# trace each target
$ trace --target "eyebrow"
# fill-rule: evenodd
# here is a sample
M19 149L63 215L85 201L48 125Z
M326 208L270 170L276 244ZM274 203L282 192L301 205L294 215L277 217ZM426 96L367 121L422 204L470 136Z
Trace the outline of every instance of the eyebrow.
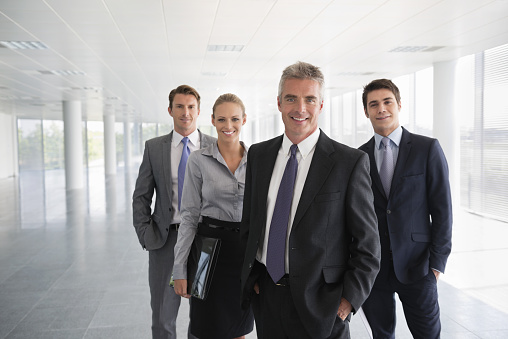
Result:
M241 116L238 114L236 114L230 117L231 118L238 118ZM223 118L228 118L224 116L217 115L216 118L216 119Z
M380 101L392 100L396 100L392 97L388 97L383 99ZM367 103L369 104L369 105L373 103L375 103L379 101L377 100L373 100Z

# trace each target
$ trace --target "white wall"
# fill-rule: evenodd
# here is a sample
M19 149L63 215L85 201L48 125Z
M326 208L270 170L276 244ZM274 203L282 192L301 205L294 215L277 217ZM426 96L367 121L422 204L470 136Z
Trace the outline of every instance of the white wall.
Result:
M17 159L16 116L0 113L0 179L17 175L18 170Z

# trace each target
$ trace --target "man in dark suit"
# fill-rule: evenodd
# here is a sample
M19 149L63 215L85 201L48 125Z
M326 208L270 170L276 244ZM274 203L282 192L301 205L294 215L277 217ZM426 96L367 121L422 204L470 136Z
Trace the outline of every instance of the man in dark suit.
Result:
M203 134L195 128L200 110L200 96L194 88L186 85L181 85L170 92L168 112L173 119L174 130L167 135L146 140L143 158L140 168L133 197L133 223L141 245L145 249L149 251L149 283L151 295L152 319L152 334L153 338L161 339L176 338L176 320L181 299L169 285L173 267L174 251L180 219L178 202L179 196L179 166L185 168L185 163L180 164L185 143L187 152L207 147L216 139ZM151 208L153 193L157 193L153 214ZM193 338L189 331L189 338Z
M303 62L299 62L284 69L279 86L278 105L285 127L284 135L251 146L249 150L241 234L242 244L246 250L242 272L242 301L244 308L252 301L259 338L277 339L282 338L349 338L350 313L358 310L368 295L379 269L380 247L369 174L369 162L366 154L331 140L318 127L318 118L323 106L324 77L318 67ZM289 189L289 196L278 198L288 193L287 182L295 183ZM294 173L292 179L285 179L287 173ZM285 217L281 212L286 201Z
M399 90L392 81L385 79L377 79L365 86L363 94L363 103L366 116L371 122L376 135L359 148L370 156L370 173L382 250L381 269L370 295L362 307L369 322L375 339L384 338L395 338L395 324L396 318L394 293L398 294L403 306L407 324L414 338L430 339L439 338L441 329L438 304L437 283L440 273L444 272L447 259L451 251L452 209L447 163L443 152L437 140L419 135L413 134L400 126L399 117L401 103Z

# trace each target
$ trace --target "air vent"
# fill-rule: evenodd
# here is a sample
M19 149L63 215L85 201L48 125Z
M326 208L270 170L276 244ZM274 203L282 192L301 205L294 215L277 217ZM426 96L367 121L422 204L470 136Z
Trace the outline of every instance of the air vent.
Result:
M336 74L338 75L336 76L363 76L372 75L376 72L341 72Z
M208 46L207 50L210 52L240 52L243 50L244 46L245 45L208 45Z
M40 74L45 75L58 75L62 76L77 75L86 75L86 73L81 71L73 70L40 70L36 71Z
M406 53L427 52L432 52L443 48L446 46L400 46L398 47L393 49L388 52L399 53Z
M29 49L34 50L41 50L49 48L44 44L44 43L36 41L0 41L0 46L5 48L14 49L21 49L25 50Z

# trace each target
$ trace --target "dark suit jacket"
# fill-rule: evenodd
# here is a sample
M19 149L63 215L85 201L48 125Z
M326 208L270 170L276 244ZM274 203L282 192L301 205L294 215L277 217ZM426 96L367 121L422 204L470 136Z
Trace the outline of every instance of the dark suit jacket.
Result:
M369 294L379 268L380 247L369 174L369 162L366 154L333 141L321 132L295 216L289 241L290 289L301 320L309 333L315 338L324 338L329 336L336 318L341 296L348 300L357 311ZM246 250L242 273L242 300L244 307L250 302L260 266L255 259L258 248L264 240L267 210L267 197L272 173L277 155L284 137L280 136L273 139L251 146L249 150L241 230L242 244Z
M171 146L173 131L169 134L151 139L146 141L143 158L139 171L133 196L132 209L133 207L133 223L140 243L142 247L148 250L153 250L161 248L166 242L168 236L172 213L172 186L171 163ZM201 148L207 147L217 139L199 132ZM155 190L156 196L155 206L153 214L151 210L152 198Z
M399 281L403 283L410 283L420 279L428 273L431 267L443 273L451 248L452 220L452 207L447 164L444 154L437 140L423 136L411 133L403 129L397 161L391 185L390 196L386 198L376 165L374 154L375 144L374 137L359 148L369 155L371 164L370 169L374 199L382 248L382 265L378 279L389 273L390 261L390 247L393 253L393 264L395 273Z

